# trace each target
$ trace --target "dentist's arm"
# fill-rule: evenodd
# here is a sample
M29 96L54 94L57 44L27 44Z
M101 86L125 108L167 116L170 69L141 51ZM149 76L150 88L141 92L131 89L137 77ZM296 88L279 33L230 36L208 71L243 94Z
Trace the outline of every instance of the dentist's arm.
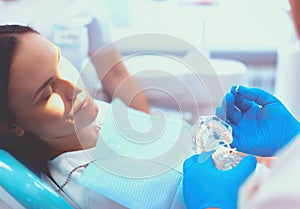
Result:
M105 31L109 31L109 25L106 20L102 20L94 18L92 22L88 25L89 47L88 51L91 60L96 70L98 77L102 84L104 89L110 98L111 99L118 97L126 104L131 107L138 110L148 113L150 112L149 106L145 96L135 81L129 73L126 67L122 61L122 58L117 48L114 44L109 44L109 42L104 40L106 35ZM103 44L106 42L108 44Z
M110 48L99 51L95 53L91 56L91 60L95 67L99 78L103 85L103 87L112 99L118 97L126 104L131 107L138 110L148 113L150 112L149 106L145 96L127 70L118 51L113 47L108 47Z
M298 0L289 0L291 8L291 13L296 31L297 33L298 39L300 39L300 1Z

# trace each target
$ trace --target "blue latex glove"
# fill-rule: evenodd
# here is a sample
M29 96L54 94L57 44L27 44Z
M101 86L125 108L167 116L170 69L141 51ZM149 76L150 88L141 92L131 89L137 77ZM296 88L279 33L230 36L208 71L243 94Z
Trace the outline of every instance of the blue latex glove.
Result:
M240 86L237 94L235 85L225 97L222 104L222 107L218 107L216 111L217 116L227 121L233 127L233 142L231 146L236 148L240 151L257 155L266 156L271 156L290 141L300 132L300 127L299 123L276 97L258 88L248 88Z
M194 155L185 161L183 168L184 173L183 180L183 189L184 199L186 204L189 209L201 209L214 207L218 208L227 209L233 209L237 208L237 204L238 192L239 188L243 183L255 169L257 163L256 159L253 155L249 155L243 158L239 164L235 167L230 170L223 171L216 168L211 157L206 161L202 164L198 163L199 155Z

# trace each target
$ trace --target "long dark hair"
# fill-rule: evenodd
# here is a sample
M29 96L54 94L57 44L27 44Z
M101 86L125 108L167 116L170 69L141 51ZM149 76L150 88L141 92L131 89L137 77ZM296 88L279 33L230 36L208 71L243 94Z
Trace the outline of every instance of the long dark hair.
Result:
M0 25L0 149L5 149L21 161L28 167L32 169L38 169L48 174L47 163L48 158L49 159L50 155L48 150L44 143L40 139L29 133L25 133L23 137L18 137L9 131L13 125L15 121L14 116L11 111L9 107L8 100L8 92L9 78L11 63L14 57L15 52L18 48L20 40L19 39L21 35L28 33L35 33L40 34L35 30L29 26L13 25Z

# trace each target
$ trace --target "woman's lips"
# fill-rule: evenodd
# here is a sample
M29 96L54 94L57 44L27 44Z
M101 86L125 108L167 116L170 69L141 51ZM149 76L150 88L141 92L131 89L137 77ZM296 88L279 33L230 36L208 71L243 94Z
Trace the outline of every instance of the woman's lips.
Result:
M82 92L78 94L74 103L73 104L74 106L73 111L74 109L73 114L75 114L86 108L89 104L90 102L90 98L86 91L82 91Z

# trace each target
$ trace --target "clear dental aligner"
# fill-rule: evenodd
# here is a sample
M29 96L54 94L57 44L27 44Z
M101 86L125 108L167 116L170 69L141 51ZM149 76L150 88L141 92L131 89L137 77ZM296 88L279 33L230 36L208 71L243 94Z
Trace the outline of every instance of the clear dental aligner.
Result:
M231 148L230 145L233 140L232 135L232 129L230 125L226 123L216 116L201 116L198 120L193 127L193 150L198 154L204 152L208 152L213 151L212 156L214 162L217 168L221 170L227 170L232 168L237 165L242 158L242 155L238 154L236 150Z

